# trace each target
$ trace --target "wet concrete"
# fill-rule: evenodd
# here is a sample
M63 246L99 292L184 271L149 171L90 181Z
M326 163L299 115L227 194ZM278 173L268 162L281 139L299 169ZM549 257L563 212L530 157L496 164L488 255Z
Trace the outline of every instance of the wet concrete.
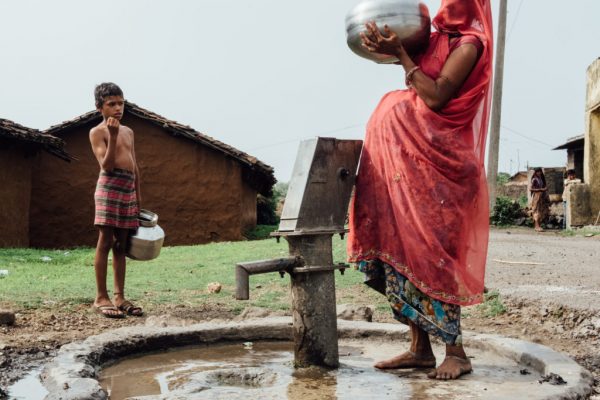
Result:
M387 358L407 348L407 329L402 325L344 321L338 321L339 334L342 341L341 362L344 367L334 373L311 369L303 376L292 370L290 344L266 345L266 341L290 341L292 337L291 319L287 318L270 318L239 323L208 323L182 327L139 327L119 329L88 338L83 342L63 346L53 361L43 369L42 379L49 393L46 399L105 399L110 385L112 399L117 399L118 391L138 388L142 391L122 395L150 399L241 398L342 399L346 392L354 398L371 398L374 389L391 398L424 399L470 399L485 398L570 399L585 398L591 391L592 379L589 373L568 357L543 346L493 335L476 335L465 333L469 354L473 355L474 373L456 382L441 382L428 380L422 372L409 371L379 372L371 367L373 360ZM97 380L100 367L146 352L191 346L200 346L190 350L195 356L171 350L163 355L151 355L159 360L155 370L140 364L137 358L126 359L123 364L106 368L102 377L104 389ZM567 382L563 385L539 384L540 377L551 373L557 374ZM129 380L124 389L116 386L122 376ZM241 344L247 340L254 343L251 349ZM521 375L520 369L527 369L532 375ZM147 386L159 392L143 392ZM375 382L375 386L364 386L365 382ZM173 361L164 368L165 358ZM250 393L263 390L257 397ZM140 379L132 379L137 370ZM228 341L231 347L223 347Z

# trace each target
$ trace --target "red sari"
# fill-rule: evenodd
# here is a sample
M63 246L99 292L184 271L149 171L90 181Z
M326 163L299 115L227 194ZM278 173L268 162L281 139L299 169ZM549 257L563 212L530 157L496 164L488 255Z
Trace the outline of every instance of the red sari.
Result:
M454 98L440 112L431 111L413 89L392 91L384 96L368 123L355 193L350 209L349 261L356 262L378 259L390 265L407 278L423 293L437 300L458 305L471 305L482 301L489 229L488 197L484 166L484 158L489 110L492 51L492 24L489 0L445 0L433 23L437 30L432 35L429 47L418 63L422 71L433 79L437 79L452 49L448 34L475 35L483 45L479 60ZM447 6L456 1L469 8L471 17L450 15Z

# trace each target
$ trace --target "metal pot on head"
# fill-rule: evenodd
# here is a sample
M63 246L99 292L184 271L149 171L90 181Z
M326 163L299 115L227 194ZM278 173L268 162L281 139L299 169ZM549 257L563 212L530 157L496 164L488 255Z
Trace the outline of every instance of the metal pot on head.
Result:
M158 215L148 210L141 209L139 216L139 226L136 232L129 237L127 252L127 256L132 259L145 261L154 259L158 257L163 244L165 235L163 230L158 224Z
M388 64L399 61L395 56L373 53L364 48L361 43L360 32L366 32L365 23L374 21L382 32L385 24L399 36L405 49L411 56L424 51L428 47L431 30L431 20L427 7L418 0L362 0L349 12L346 18L347 44L353 52L362 57L380 63Z

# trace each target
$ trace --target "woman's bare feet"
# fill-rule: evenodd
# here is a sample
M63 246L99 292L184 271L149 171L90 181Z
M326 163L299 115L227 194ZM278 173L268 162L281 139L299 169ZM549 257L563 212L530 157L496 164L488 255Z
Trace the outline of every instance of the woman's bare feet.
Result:
M427 376L432 379L445 380L454 380L465 374L472 372L472 367L469 359L455 356L446 356L445 360L444 360L440 366L433 371L428 374Z
M432 355L420 355L410 351L409 351L387 360L381 361L375 364L374 367L380 369L398 369L421 368L430 368L435 367L436 363L435 357Z
M399 369L422 368L430 368L435 367L436 363L435 357L432 350L428 334L411 321L408 322L411 335L411 346L409 351L387 360L381 361L375 364L374 367L380 369Z

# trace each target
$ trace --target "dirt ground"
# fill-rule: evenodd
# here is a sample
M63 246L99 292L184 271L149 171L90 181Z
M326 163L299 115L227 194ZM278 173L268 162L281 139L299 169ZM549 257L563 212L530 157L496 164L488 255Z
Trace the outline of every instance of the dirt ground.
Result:
M555 233L534 234L531 230L515 229L492 230L489 252L486 283L489 290L499 290L507 312L492 317L476 307L466 308L463 320L463 329L477 332L492 333L539 343L568 354L593 374L596 379L596 394L591 397L600 399L600 299L600 237L563 237ZM165 305L151 310L148 317L114 320L104 318L91 312L88 305L82 305L80 309L66 313L60 309L24 310L18 313L15 327L0 327L0 399L6 388L33 368L42 364L55 354L60 345L119 327L145 323L147 318L163 315L194 321L234 318L233 313L217 306L194 308L181 305ZM375 312L375 321L391 322L390 313Z

